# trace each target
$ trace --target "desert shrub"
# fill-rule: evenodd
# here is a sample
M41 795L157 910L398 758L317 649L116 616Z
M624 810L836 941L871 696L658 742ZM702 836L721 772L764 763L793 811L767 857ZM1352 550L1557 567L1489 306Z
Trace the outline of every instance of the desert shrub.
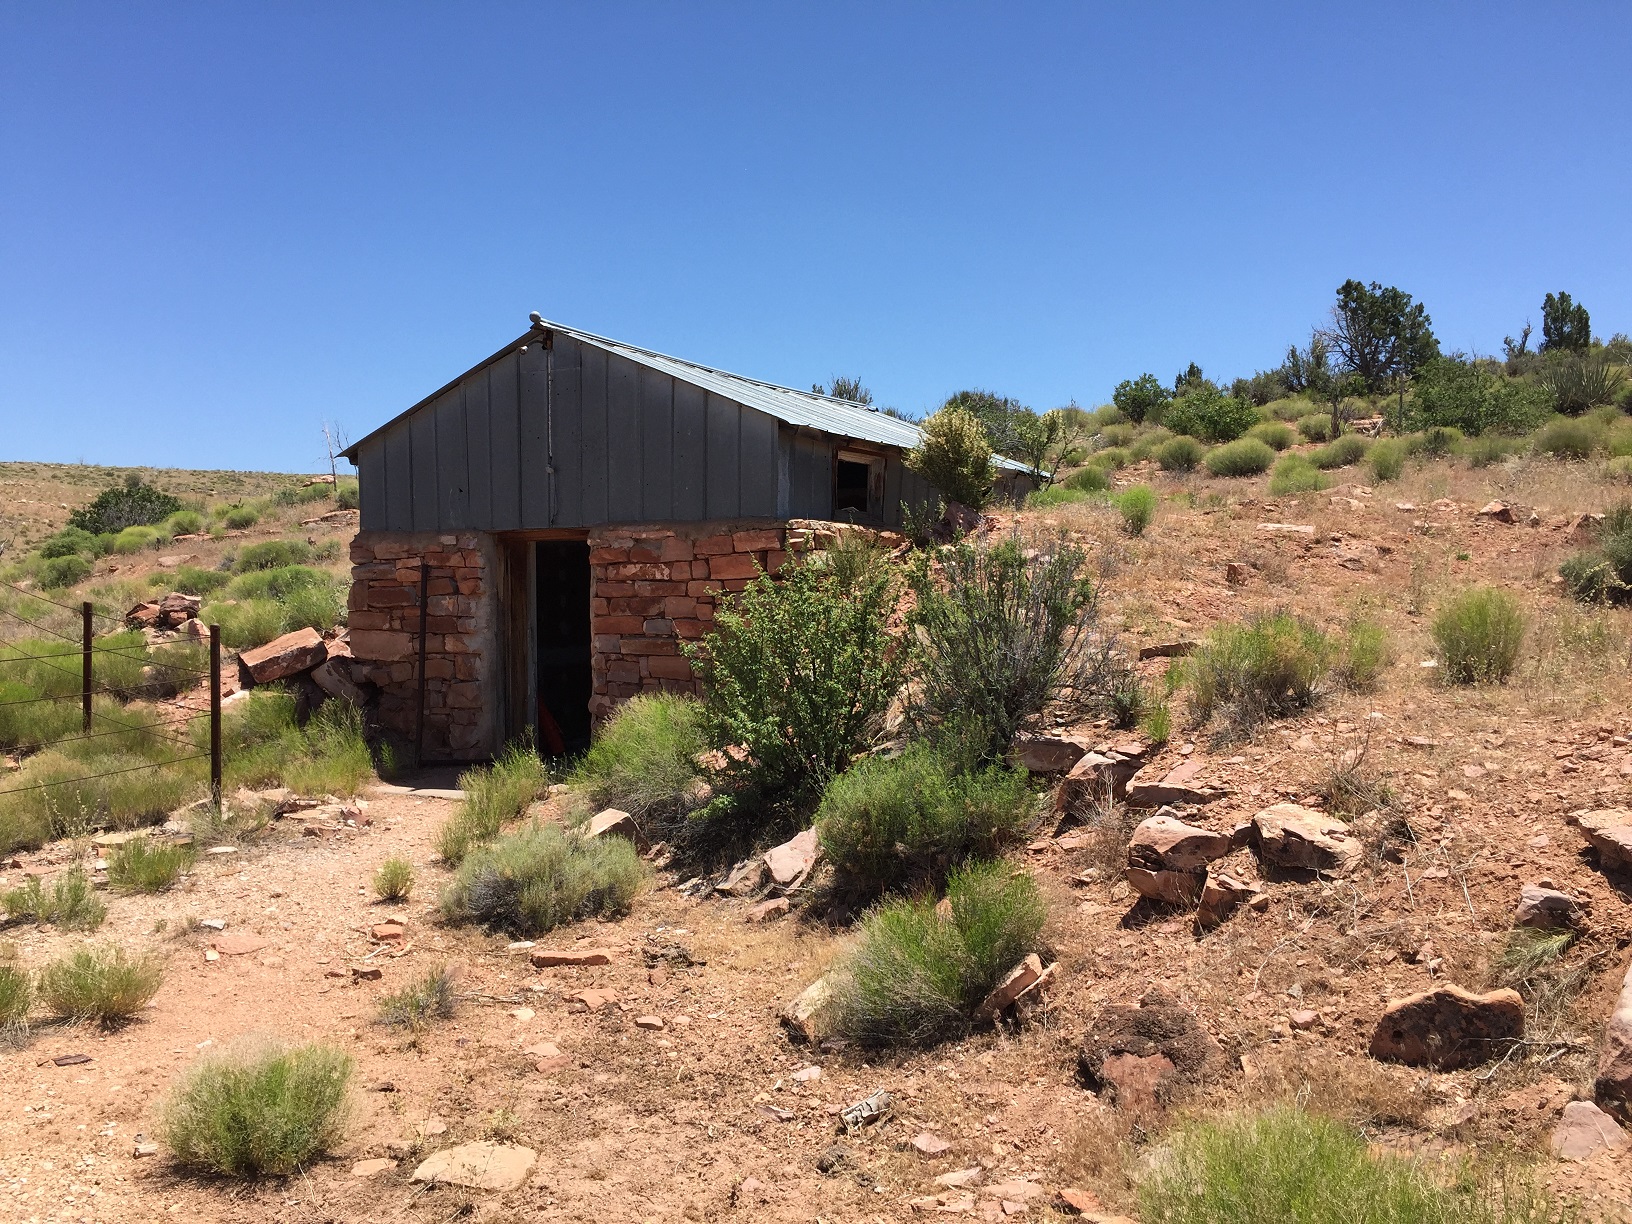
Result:
M1152 374L1147 373L1134 380L1125 380L1117 385L1113 392L1113 402L1119 413L1135 423L1157 419L1170 397L1164 385Z
M415 882L415 873L411 863L406 859L399 856L392 856L383 862L373 878L373 889L380 900L390 902L404 901L411 895Z
M1148 486L1138 485L1125 490L1115 501L1122 518L1124 529L1131 535L1137 536L1142 535L1153 519L1157 508L1157 499L1155 494Z
M124 529L116 534L111 542L110 551L119 555L134 555L155 546L160 540L159 532L148 526L132 526Z
M206 522L203 515L193 510L182 510L168 517L163 524L163 533L172 538L182 535L192 535L201 533L205 529Z
M62 590L73 586L90 576L93 568L90 562L80 555L72 554L45 561L40 567L37 576L38 585L44 590Z
M1268 488L1271 495L1275 496L1318 491L1326 488L1329 483L1327 478L1305 455L1290 454L1279 457L1272 472Z
M68 525L95 535L118 533L129 527L159 523L184 508L179 499L137 479L133 479L120 486L106 490L95 498L90 504L70 513Z
M325 576L325 581L320 584L297 589L283 599L283 631L288 632L307 627L321 631L325 631L343 622L346 603L347 584Z
M677 694L649 693L636 696L618 707L611 718L599 728L590 749L573 768L568 780L597 807L614 807L630 813L637 821L669 819L684 812L695 800L700 773L695 760L707 747L701 728L701 707L695 699Z
M106 919L107 907L96 894L89 877L81 867L72 866L57 877L48 892L37 878L30 878L20 887L0 895L0 907L4 908L8 920L26 920L52 924L67 930L96 931Z
M311 547L300 540L277 539L264 541L244 547L237 555L235 567L240 572L275 569L303 564L311 558Z
M0 850L37 847L48 839L87 835L95 826L130 827L160 818L199 793L204 777L196 766L149 768L185 752L171 740L157 738L152 732L140 731L129 734L81 741L69 740L29 757L0 794ZM123 747L109 750L108 745L125 743Z
M328 700L315 712L301 730L305 749L300 757L287 762L282 772L283 784L300 793L353 795L374 778L374 764L364 730L362 713L349 703Z
M1047 908L1032 877L1001 861L968 865L950 876L946 895L951 914L943 918L932 898L889 901L865 918L859 944L841 966L835 1000L837 1028L850 1037L871 1044L895 1043L925 1044L969 1032L972 1011L1016 962L1039 948Z
M1210 473L1215 476L1226 477L1240 477L1259 474L1268 469L1275 459L1275 453L1268 445L1255 439L1244 438L1213 449L1205 456L1204 463Z
M1090 465L1075 472L1063 482L1066 489L1087 493L1108 491L1111 486L1111 479L1104 468Z
M279 1045L238 1046L205 1060L184 1077L163 1107L162 1136L179 1162L230 1176L287 1175L299 1172L340 1140L346 1119L347 1092L354 1065L350 1057L334 1047L316 1043L292 1048Z
M231 580L230 575L217 571L191 566L181 566L168 574L155 574L160 581L155 585L163 586L175 591L198 596L210 595L227 586Z
M1445 678L1454 683L1498 683L1506 680L1514 670L1526 628L1525 619L1514 597L1492 587L1475 587L1453 597L1437 612L1431 627Z
M212 603L202 610L201 616L206 622L220 625L223 644L232 650L243 650L266 644L284 632L285 612L282 606L273 600L252 600Z
M1470 467L1477 469L1487 467L1500 462L1516 452L1521 444L1520 440L1500 435L1488 434L1469 439L1462 448Z
M1156 461L1163 470L1188 472L1192 470L1201 462L1205 452L1203 445L1194 438L1187 435L1179 435L1170 439L1155 450Z
M1365 456L1374 478L1378 483L1396 481L1402 473L1408 449L1404 440L1396 438L1386 438L1374 443Z
M296 724L294 695L279 690L258 689L223 712L223 747L227 785L256 787L284 785L307 794L353 794L373 777L373 760L364 734L361 714L346 702L328 701L302 727ZM195 733L196 743L206 744L207 727L199 724Z
M1127 466L1131 460L1131 453L1125 448L1112 446L1095 452L1089 456L1088 463L1104 472L1119 470Z
M1086 499L1085 493L1060 485L1055 485L1045 488L1035 490L1028 495L1025 502L1026 508L1036 510L1048 509L1080 502Z
M1162 425L1178 434L1187 434L1211 443L1229 443L1240 437L1261 420L1257 410L1247 399L1222 394L1216 388L1204 386L1174 399L1162 416Z
M1307 442L1322 443L1330 440L1333 432L1331 418L1328 413L1311 413L1299 418L1296 423L1297 430Z
M631 842L618 836L586 839L564 833L558 826L532 823L489 843L474 848L465 856L441 899L442 912L452 921L469 921L525 938L544 933L564 923L592 917L612 917L626 912L645 879L646 870Z
M0 679L0 749L33 751L79 731L82 725L81 711L76 704L64 701L40 700L40 691L25 683Z
M385 994L379 1001L379 1020L383 1024L417 1031L426 1027L431 1021L452 1018L455 1013L454 975L447 966L436 966L401 990Z
M1373 691L1379 684L1383 673L1392 658L1386 631L1374 621L1358 616L1351 619L1338 645L1338 655L1334 665L1334 673L1347 689L1359 692Z
M1318 627L1288 612L1259 615L1244 623L1216 627L1190 660L1188 670L1195 712L1201 720L1221 711L1234 726L1247 727L1312 704L1336 654L1332 642Z
M222 516L222 523L228 530L244 530L257 524L260 516L258 510L250 506L236 506L227 509Z
M289 564L263 568L251 568L229 579L225 592L225 597L236 600L263 600L284 601L299 591L332 583L334 579L327 573L303 564ZM270 541L275 546L283 541ZM241 554L238 565L244 564Z
M1404 433L1436 426L1454 427L1471 437L1489 432L1518 435L1530 431L1552 410L1553 398L1544 388L1524 380L1506 378L1475 362L1460 361L1452 357L1440 357L1427 362L1414 376L1412 391L1402 419L1391 422Z
M358 509L360 505L360 486L356 480L340 480L336 486L335 497L337 507L343 509Z
M1098 435L1102 448L1130 448L1135 439L1139 428L1134 423L1116 423L1103 426Z
M949 870L972 857L990 857L1019 835L1036 805L1023 771L995 765L964 773L950 754L929 742L918 741L894 758L867 757L828 786L815 819L823 849L838 870L851 880L877 890L911 879L941 882Z
M973 413L960 406L950 405L934 413L921 424L920 444L908 451L905 461L908 467L922 475L936 490L948 499L976 509L982 508L989 499L995 472L992 460L992 446L985 427Z
M0 1037L25 1026L33 1001L33 984L29 973L15 965L0 963Z
M40 557L47 560L79 554L90 556L99 555L102 550L97 536L80 528L68 527L47 538L37 551Z
M1466 444L1463 431L1453 426L1439 425L1430 425L1405 438L1409 452L1437 458L1451 454Z
M1605 479L1623 483L1632 483L1632 456L1619 456L1608 461L1605 467Z
M1299 435L1292 427L1281 421L1263 421L1249 429L1245 436L1262 442L1277 451L1282 451L1293 445L1298 439Z
M169 887L196 862L197 852L192 845L158 841L148 837L138 837L114 849L108 858L107 873L109 888L122 893L156 893Z
M458 864L476 846L497 838L505 824L520 818L527 806L544 793L549 784L549 772L530 742L518 741L508 745L490 767L476 767L462 773L457 782L466 795L458 810L445 822L437 837L438 852L447 863Z
M878 559L850 576L809 561L785 568L778 582L762 572L739 593L719 599L712 632L686 652L706 686L701 722L705 736L714 746L741 745L747 756L732 756L726 770L732 779L763 791L801 792L819 786L842 769L870 737L900 685L901 661L887 626L899 588L890 564Z
M1355 434L1344 434L1312 453L1309 459L1321 470L1330 470L1353 465L1365 457L1369 446L1367 440Z
M145 1007L163 983L163 962L154 955L129 956L121 946L82 946L44 968L39 974L38 989L42 1003L52 1014L65 1019L94 1020L108 1028L130 1019Z
M1566 560L1560 568L1560 574L1572 595L1583 602L1604 603L1632 603L1632 502L1623 502L1607 512L1599 529L1595 546Z
M1142 462L1152 457L1157 450L1175 437L1169 430L1159 426L1142 429L1128 451L1134 462Z
M1171 708L1165 700L1157 699L1146 701L1138 719L1138 726L1142 733L1155 745L1167 744L1171 736L1172 722Z
M1483 1186L1477 1176L1465 1175L1447 1186L1417 1163L1391 1152L1375 1152L1363 1134L1347 1124L1291 1106L1281 1106L1264 1113L1228 1116L1192 1123L1177 1133L1160 1157L1151 1161L1139 1190L1139 1218L1147 1224L1403 1224L1552 1224L1573 1218L1531 1187L1510 1182Z
M1549 422L1539 430L1535 438L1534 447L1537 452L1563 459L1583 460L1590 457L1600 441L1600 434L1592 422L1582 419L1559 417Z
M1552 395L1558 411L1566 413L1579 413L1595 406L1612 404L1626 378L1625 372L1600 354L1564 353L1545 361L1537 379L1542 387Z
M1097 633L1098 591L1085 571L1087 555L1073 544L1052 544L1028 550L1015 537L987 546L965 542L917 559L908 577L918 602L910 621L915 646L914 683L910 687L909 715L922 730L957 726L976 756L995 758L1007 752L1018 727L1068 686L1080 697L1095 697L1104 691L1105 645Z

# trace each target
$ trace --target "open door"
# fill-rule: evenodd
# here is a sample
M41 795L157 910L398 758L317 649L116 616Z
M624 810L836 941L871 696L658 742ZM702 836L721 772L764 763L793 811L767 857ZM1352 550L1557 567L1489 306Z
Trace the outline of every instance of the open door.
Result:
M536 544L535 564L537 745L546 756L581 752L589 748L591 731L589 706L593 688L591 660L591 584L588 543L584 541L544 541Z

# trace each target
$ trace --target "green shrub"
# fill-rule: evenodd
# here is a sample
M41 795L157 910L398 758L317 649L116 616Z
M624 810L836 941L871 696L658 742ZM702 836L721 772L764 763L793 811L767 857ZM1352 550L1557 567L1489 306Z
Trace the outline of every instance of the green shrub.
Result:
M357 510L360 506L360 486L356 480L347 480L343 479L336 486L335 497L337 508Z
M1506 680L1515 668L1525 632L1525 619L1512 595L1490 587L1476 587L1455 596L1443 606L1433 619L1432 630L1444 674L1452 683L1498 683Z
M1027 496L1025 504L1027 509L1042 510L1077 503L1085 500L1086 494L1062 485L1055 485L1036 490Z
M1463 449L1470 467L1477 469L1487 467L1500 462L1516 452L1521 444L1520 440L1500 435L1486 434L1468 440Z
M1434 457L1442 457L1450 454L1464 445L1465 437L1461 430L1453 426L1431 425L1406 438L1408 449L1413 453Z
M119 555L134 555L154 547L161 538L159 532L148 526L132 526L122 530L112 539L110 551Z
M239 572L275 569L303 564L311 558L312 548L301 540L276 539L261 542L244 547L237 555L236 567Z
M1103 467L1090 465L1075 472L1064 481L1065 487L1070 490L1082 492L1104 492L1111 488L1111 479Z
M38 585L44 590L62 590L73 586L90 576L93 568L90 562L80 555L71 554L48 560L40 567L37 578Z
M1526 380L1505 378L1474 362L1465 362L1449 356L1429 360L1415 375L1403 419L1392 423L1403 432L1422 430L1432 426L1451 426L1470 436L1488 433L1522 434L1534 429L1553 407L1552 395L1543 388Z
M1202 460L1206 450L1201 443L1187 435L1178 435L1165 442L1155 451L1156 461L1163 470L1188 472L1194 469Z
M40 691L27 684L9 680L0 680L0 749L35 751L48 744L81 731L82 725L81 710L75 702L40 700ZM0 667L0 675L12 669Z
M1227 443L1239 438L1261 420L1257 410L1247 399L1222 394L1217 388L1205 386L1180 396L1171 403L1162 416L1162 425L1176 433L1190 435L1211 443Z
M12 964L0 963L0 1036L13 1032L25 1026L33 1001L33 981L26 971Z
M1589 420L1560 417L1549 422L1537 433L1534 445L1537 452L1568 460L1582 460L1590 457L1600 441L1600 433Z
M1248 430L1245 436L1262 442L1277 451L1284 451L1298 440L1298 432L1285 423L1278 421L1262 421Z
M202 514L191 510L182 510L171 515L164 521L163 532L171 538L181 535L193 535L201 533L205 527L205 520Z
M684 813L695 802L699 779L698 756L708 747L701 731L702 711L697 700L676 694L652 693L638 695L621 705L599 729L591 747L574 767L568 780L598 808L613 807L628 812L638 821L666 821Z
M706 686L702 722L705 736L713 746L740 745L748 755L730 759L728 774L758 790L799 792L820 786L845 766L873 733L899 686L901 662L887 623L895 607L898 585L889 562L877 560L848 575L809 561L785 567L778 582L762 572L739 593L721 597L716 606L713 632L685 651Z
M1259 474L1268 469L1275 459L1275 452L1267 445L1255 439L1244 438L1216 448L1205 455L1204 464L1213 476L1228 477L1240 477Z
M1138 423L1157 418L1170 397L1164 385L1152 374L1147 373L1134 380L1125 380L1117 385L1113 392L1113 400L1116 410L1133 422Z
M68 525L95 535L118 533L129 527L159 523L184 508L179 499L137 479L129 479L124 485L106 490L100 494L87 506L71 512Z
M1133 462L1141 462L1150 458L1163 446L1175 437L1170 431L1159 426L1142 429L1129 450Z
M962 543L916 559L908 577L918 602L909 621L916 648L908 714L921 729L957 728L977 757L996 758L1008 752L1018 726L1066 688L1072 688L1079 698L1103 693L1106 681L1104 645L1097 632L1098 592L1085 573L1087 555L1075 545L1053 544L1029 550L1012 538L988 545Z
M1566 353L1546 361L1539 375L1538 382L1552 396L1558 411L1565 413L1579 413L1595 406L1612 404L1626 378L1625 372L1602 355Z
M55 925L67 930L96 931L106 919L107 907L96 894L89 877L81 867L73 865L56 878L48 893L37 878L29 878L21 887L7 891L0 899L8 920L27 920Z
M1242 624L1218 626L1190 659L1188 668L1195 711L1201 720L1221 711L1236 727L1248 727L1309 705L1315 700L1319 686L1331 668L1335 652L1332 642L1319 628L1291 614L1283 612L1257 616Z
M252 568L229 579L225 592L225 597L236 600L270 600L282 602L300 591L334 583L333 577L321 570L300 564L290 564L264 568ZM283 541L270 541L275 546ZM241 555L239 565L245 564Z
M1379 483L1396 481L1402 473L1408 449L1403 439L1389 438L1377 441L1367 453L1366 458L1374 479Z
M944 497L974 509L982 509L988 501L995 474L991 443L985 427L973 413L958 405L948 405L930 416L920 426L920 444L906 453L906 465L921 475Z
M154 955L128 956L122 947L82 946L44 968L39 974L38 989L42 1002L53 1015L71 1020L94 1020L108 1028L130 1019L144 1008L163 984L163 962Z
M97 536L78 528L67 527L48 538L38 549L40 558L49 560L79 554L87 556L96 556L102 552Z
M223 711L223 749L227 787L284 785L305 794L354 794L373 777L373 760L364 734L361 714L346 702L328 701L301 728L296 724L294 695L282 691L261 689ZM207 728L200 723L194 735L201 747L207 744Z
M1297 430L1306 441L1323 444L1332 438L1332 426L1330 414L1324 413L1311 413L1298 419L1296 423Z
M1189 1124L1150 1162L1139 1190L1139 1218L1147 1224L1554 1224L1573 1218L1532 1188L1506 1180L1488 1187L1467 1175L1447 1187L1420 1165L1390 1151L1375 1151L1363 1135L1344 1123L1284 1105L1266 1113L1228 1116Z
M406 900L412 892L415 882L415 873L411 863L406 859L399 856L391 856L380 866L373 879L373 887L377 897L382 901L397 902Z
M868 757L830 783L815 818L822 846L834 866L851 880L878 891L906 880L927 880L939 884L949 870L972 857L990 857L1019 836L1036 805L1024 771L995 765L964 774L947 752L920 740L894 758Z
M426 1027L431 1021L452 1018L456 1011L453 974L447 966L437 966L401 990L384 995L379 1002L379 1019L382 1024L418 1031Z
M285 612L281 605L271 600L243 600L235 603L227 602L212 603L202 610L201 617L205 622L220 625L223 644L230 649L242 651L266 644L284 632Z
M1022 957L1038 949L1047 908L1033 879L1005 862L966 865L950 877L947 894L951 916L940 915L932 898L888 901L865 919L859 944L840 968L835 1003L837 1027L848 1036L870 1044L895 1043L925 1044L967 1033L972 1026L971 1012Z
M1116 500L1117 507L1122 517L1124 528L1130 535L1141 536L1153 519L1157 508L1157 497L1151 489L1143 485L1137 485L1126 490Z
M1353 465L1365 457L1369 444L1364 438L1354 434L1345 434L1335 439L1325 446L1315 451L1310 457L1315 466L1323 470L1330 470Z
M159 739L151 732L142 731L79 742L69 740L31 756L0 795L0 851L36 847L49 839L85 835L101 824L124 829L161 818L201 792L204 779L196 764L148 768L156 763L171 760L185 752L170 739ZM109 744L124 744L110 751Z
M1619 456L1608 461L1605 467L1605 479L1625 483L1632 483L1632 456Z
M221 590L231 581L230 576L222 572L191 566L181 566L168 574L160 573L153 575L159 581L155 584L175 591L198 596L210 595Z
M297 589L283 599L283 631L288 632L307 627L324 631L343 623L346 603L347 586L344 582L327 579L322 584Z
M179 1162L229 1176L284 1175L296 1174L337 1143L345 1127L348 1088L353 1069L351 1057L333 1047L317 1043L292 1048L275 1045L241 1046L207 1059L188 1073L165 1103L161 1135Z
M1632 603L1632 502L1623 502L1605 514L1594 548L1569 558L1560 568L1560 574L1572 595L1583 602L1602 603Z
M248 506L237 506L228 509L222 516L223 525L229 530L244 530L255 525L259 520L259 513L255 508Z
M645 879L646 869L632 844L621 836L584 839L564 833L558 826L530 824L491 843L471 849L440 899L444 915L454 921L469 921L527 939L565 923L592 917L614 917L626 912Z
M466 796L459 808L444 824L437 837L438 853L449 864L459 864L473 848L496 838L506 823L519 819L527 807L546 791L550 781L549 772L530 742L520 741L509 744L489 768L475 767L461 774L458 781Z
M1171 709L1165 700L1153 700L1146 703L1138 721L1139 728L1149 741L1156 745L1166 744L1171 736L1172 722Z
M1126 467L1131 460L1130 451L1119 447L1111 447L1094 452L1088 457L1089 465L1107 473Z
M1346 688L1359 693L1376 690L1391 659L1391 652L1386 632L1378 623L1356 616L1350 622L1338 646L1339 653L1333 670Z
M1276 496L1319 491L1328 487L1329 481L1305 456L1296 454L1286 454L1276 461L1268 487L1270 494Z
M109 888L122 893L155 893L169 887L196 863L197 851L191 844L179 844L156 841L148 837L138 837L116 848L108 857L107 873Z
M1098 435L1103 448L1129 448L1133 443L1137 434L1137 425L1130 423L1117 423L1103 426Z

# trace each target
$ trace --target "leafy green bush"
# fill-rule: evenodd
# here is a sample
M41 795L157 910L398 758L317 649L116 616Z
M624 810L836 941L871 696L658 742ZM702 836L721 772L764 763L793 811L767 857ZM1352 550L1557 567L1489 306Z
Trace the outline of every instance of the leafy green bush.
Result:
M1411 453L1435 457L1441 457L1451 454L1465 444L1465 436L1461 430L1453 426L1431 425L1406 438L1408 449Z
M336 485L335 497L337 508L357 510L360 506L360 486L356 480L343 480Z
M1077 503L1086 500L1086 494L1062 485L1055 485L1033 491L1027 496L1025 504L1027 509L1042 510Z
M1455 427L1470 437L1490 432L1518 435L1530 431L1553 407L1552 395L1543 388L1524 380L1508 379L1475 362L1462 361L1452 357L1433 358L1417 371L1403 418L1392 423L1404 433L1439 426Z
M292 1048L278 1045L240 1046L206 1060L187 1074L165 1104L161 1134L179 1162L230 1176L287 1175L297 1173L338 1142L345 1126L348 1087L353 1070L352 1058L333 1047L317 1043Z
M1632 502L1623 502L1606 513L1594 547L1565 560L1559 572L1571 594L1580 601L1595 603L1632 603Z
M373 887L377 897L385 902L398 902L406 900L412 892L415 882L415 873L411 863L403 857L394 855L384 861L373 877Z
M1176 436L1162 426L1143 428L1129 449L1130 456L1134 462L1142 462L1150 458L1164 445Z
M1259 615L1244 623L1217 627L1191 658L1188 671L1196 715L1203 720L1220 710L1236 727L1247 727L1307 706L1315 700L1319 686L1331 668L1335 653L1333 643L1318 627L1287 612Z
M1396 481L1402 473L1408 449L1403 439L1387 438L1373 444L1365 457L1374 479L1379 483Z
M1521 445L1520 440L1500 435L1487 434L1467 440L1463 448L1464 453L1471 468L1479 469L1499 463L1517 451Z
M82 946L44 968L39 974L38 991L44 1006L54 1015L65 1019L95 1020L107 1028L128 1020L141 1011L158 991L163 981L163 962L155 955L129 956L122 947Z
M124 529L116 534L110 543L110 551L119 555L134 555L154 547L161 539L159 532L148 526L132 526Z
M382 1024L417 1031L426 1027L430 1021L453 1018L456 1009L454 975L447 966L436 966L401 990L384 995L379 1002L379 1019Z
M1330 414L1317 412L1308 414L1299 418L1296 423L1297 430L1306 441L1317 443L1329 442L1333 432Z
M40 558L47 560L79 554L90 556L100 555L102 549L98 537L80 528L67 527L48 538L38 549Z
M259 513L255 508L248 506L237 506L226 510L222 517L223 526L231 530L244 530L255 525L259 520Z
M1151 489L1143 485L1137 485L1126 490L1115 501L1123 520L1124 529L1131 535L1137 536L1142 535L1153 519L1157 508L1157 497Z
M811 561L785 567L779 582L762 573L737 594L722 597L716 606L713 632L685 651L706 686L701 726L713 746L741 745L747 757L729 760L729 775L763 791L799 791L819 786L842 769L869 738L898 689L902 664L887 626L899 588L889 563L879 560L848 576Z
M47 560L40 568L37 577L38 586L46 590L62 590L73 586L90 576L93 566L83 557L76 553Z
M1391 652L1386 631L1375 622L1358 616L1351 620L1338 646L1338 656L1334 666L1334 672L1346 688L1359 693L1376 690L1391 659Z
M967 1033L972 1026L971 1013L1005 974L1026 955L1038 950L1047 907L1032 878L1002 861L969 865L952 874L946 894L951 914L943 919L932 898L891 901L876 909L864 921L860 943L841 966L835 996L836 1025L845 1035L870 1044L895 1043L926 1044Z
M33 984L30 975L24 970L8 963L0 963L0 1036L13 1032L25 1026L33 1001Z
M550 773L529 741L510 743L490 767L476 767L461 773L458 782L466 797L459 808L444 824L437 837L438 853L449 864L459 864L473 848L496 838L506 823L519 819L527 807L547 790Z
M1278 459L1272 472L1268 488L1271 495L1276 496L1319 491L1328 487L1329 481L1305 456L1297 454L1286 454Z
M1175 399L1162 416L1162 425L1176 433L1190 435L1212 443L1229 443L1240 437L1261 420L1257 410L1247 399L1222 394L1216 387L1204 385Z
M707 746L702 731L702 709L695 699L677 694L649 693L637 696L622 704L598 731L590 749L573 768L568 780L598 808L614 807L627 812L638 821L667 820L680 815L695 803L699 779L697 759Z
M179 499L135 478L100 494L87 506L71 512L68 524L94 535L118 533L129 527L160 523L184 508Z
M878 891L906 880L927 880L939 884L950 869L973 857L990 857L1019 836L1036 805L1024 771L994 765L965 774L948 753L926 741L915 742L895 758L868 757L830 783L815 818L822 846L834 866L851 880Z
M156 841L148 837L138 837L114 849L108 858L107 873L109 888L122 893L156 893L169 887L196 863L197 851L192 845Z
M1128 465L1131 460L1131 454L1127 449L1113 446L1095 452L1088 457L1088 464L1105 472L1119 470Z
M1369 446L1367 440L1355 434L1344 434L1312 453L1309 459L1321 470L1330 470L1353 465L1365 457Z
M1267 445L1255 439L1243 438L1214 449L1205 456L1204 463L1211 475L1222 477L1242 477L1261 473L1268 469L1275 459L1275 452Z
M905 464L918 473L946 498L974 509L982 509L989 499L995 472L992 460L992 446L985 427L973 413L962 407L951 405L941 409L922 422L920 444L907 452Z
M251 599L234 602L224 601L208 605L201 611L201 620L220 625L222 642L227 648L240 651L263 645L284 633L285 611L282 605L272 600Z
M1206 450L1199 441L1187 435L1178 435L1159 446L1155 452L1157 462L1163 470L1188 472L1194 469L1202 460Z
M1075 472L1063 482L1067 489L1080 492L1107 492L1111 486L1110 477L1103 467L1090 465Z
M1116 408L1132 422L1141 423L1148 419L1158 419L1169 398L1166 388L1153 374L1146 373L1133 380L1125 380L1117 385L1113 392L1113 402Z
M1248 430L1245 436L1262 442L1277 451L1282 451L1293 445L1298 439L1299 435L1292 427L1281 421L1262 421Z
M246 571L228 579L225 597L236 600L266 600L283 601L299 591L332 583L334 579L324 571L301 564L280 565L266 568L247 568L242 554L237 564ZM270 541L274 545L282 545L285 541ZM252 549L245 549L244 553L249 554ZM254 545L257 550L264 545Z
M199 512L191 510L182 510L171 515L164 521L163 533L172 538L182 535L192 535L201 533L205 527L205 519Z
M4 908L8 920L28 920L56 925L66 930L95 931L106 919L107 907L96 894L87 873L80 866L72 866L56 878L48 893L37 878L30 878L20 887L0 895L0 907Z
M181 566L167 574L162 573L153 575L159 580L158 585L179 592L199 596L209 595L221 590L229 584L231 577L223 572L191 566Z
M312 549L305 542L297 540L275 539L252 544L242 549L237 555L236 568L240 573L261 570L269 570L301 565L310 559Z
M1116 423L1102 427L1098 436L1103 448L1124 449L1131 447L1138 432L1136 424L1128 423Z
M1434 617L1432 631L1445 677L1453 683L1498 683L1506 680L1514 670L1526 629L1525 619L1512 595L1491 587L1476 587L1463 592L1446 603Z
M1588 420L1559 417L1549 422L1537 433L1534 444L1536 452L1567 460L1583 460L1589 458L1598 445L1600 438L1599 432Z
M1069 685L1079 697L1103 694L1107 678L1104 645L1097 635L1098 592L1085 573L1087 555L1077 546L1061 544L1027 550L1016 537L986 546L963 542L930 555L919 554L908 578L918 601L909 623L916 647L908 713L921 729L957 729L976 756L994 759L1007 753L1019 725Z
M1508 1182L1487 1188L1470 1176L1446 1187L1418 1163L1390 1152L1374 1151L1365 1136L1346 1124L1288 1105L1264 1113L1230 1116L1192 1123L1178 1132L1158 1158L1150 1161L1139 1191L1139 1218L1147 1224L1559 1224L1572 1218L1531 1187Z
M495 841L471 849L441 898L442 913L451 920L473 922L525 938L544 933L562 924L591 917L610 917L624 914L645 880L646 870L631 842L621 837L581 838L566 834L557 826L531 823Z

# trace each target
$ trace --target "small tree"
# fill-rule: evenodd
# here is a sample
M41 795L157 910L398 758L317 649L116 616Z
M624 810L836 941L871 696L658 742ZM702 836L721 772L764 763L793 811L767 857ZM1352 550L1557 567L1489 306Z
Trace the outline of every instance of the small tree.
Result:
M1282 372L1289 390L1294 393L1309 391L1329 372L1329 359L1327 346L1317 331L1312 337L1307 347L1301 350L1295 345L1289 347L1286 359L1282 367Z
M977 510L984 507L989 499L994 478L993 451L986 429L974 414L962 407L949 404L922 423L920 444L907 453L905 461L908 467L918 472L939 492L948 499Z
M1545 353L1558 350L1585 351L1591 344L1590 316L1584 305L1573 302L1568 292L1546 294L1543 304L1543 339L1541 347Z
M872 392L857 378L834 375L827 386L816 384L811 388L814 393L869 406L873 404Z
M1339 287L1329 326L1318 333L1341 369L1358 375L1365 394L1378 394L1388 390L1397 377L1408 377L1440 351L1424 306L1399 289L1373 282L1368 286L1352 278Z
M1171 396L1154 374L1146 373L1133 380L1125 380L1118 384L1113 393L1113 403L1122 414L1135 423L1142 423L1147 419L1159 416L1162 407Z
M68 525L95 534L117 533L131 526L143 526L159 523L184 508L180 499L142 481L139 477L132 474L123 485L104 490L89 505L71 512Z

